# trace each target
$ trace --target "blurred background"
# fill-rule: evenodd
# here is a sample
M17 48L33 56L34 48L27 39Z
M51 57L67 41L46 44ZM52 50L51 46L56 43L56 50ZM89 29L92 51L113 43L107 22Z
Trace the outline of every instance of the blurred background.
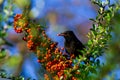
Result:
M22 13L23 10L26 5L30 5L29 12L29 17L34 20L38 23L42 25L46 26L46 30L47 34L52 40L57 42L59 43L58 45L59 47L63 47L64 45L64 41L63 37L58 37L57 34L68 30L72 30L80 41L85 44L87 41L88 40L86 35L89 31L89 30L92 26L92 22L88 19L91 18L95 18L97 14L97 11L96 11L98 7L94 5L89 1L91 0L0 0L0 15L1 19L0 24L0 29L4 31L1 33L7 32L6 36L4 39L0 38L1 41L5 41L10 44L8 45L0 45L0 50L5 49L5 52L7 52L7 57L6 55L4 59L0 59L0 71L4 71L4 69L7 73L7 75L20 75L26 78L29 78L39 80L39 79L43 80L43 76L45 72L44 68L41 67L40 63L37 63L37 59L36 55L35 55L27 49L26 44L22 39L22 37L20 37L24 34L18 34L14 32L13 27L13 19L16 14ZM101 63L103 63L106 61L105 60L104 56L101 56ZM116 72L115 75L116 75L120 74L119 72ZM114 0L111 0L111 3L114 3ZM120 76L117 77L120 79Z

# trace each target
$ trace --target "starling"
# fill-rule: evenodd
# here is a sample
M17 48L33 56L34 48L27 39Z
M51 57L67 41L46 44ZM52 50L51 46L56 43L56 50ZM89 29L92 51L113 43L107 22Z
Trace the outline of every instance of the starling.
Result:
M73 55L78 56L80 53L82 55L80 51L80 50L84 50L82 49L86 47L80 42L82 41L79 41L73 32L74 31L66 31L57 35L59 36L63 36L65 39L64 45L66 53L70 54L68 55L75 54Z

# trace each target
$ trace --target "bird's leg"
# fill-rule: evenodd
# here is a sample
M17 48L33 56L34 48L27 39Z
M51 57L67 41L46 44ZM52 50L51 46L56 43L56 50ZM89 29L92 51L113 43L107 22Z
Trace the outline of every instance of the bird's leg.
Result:
M63 55L66 59L70 59L70 55L66 52L68 51L66 49L63 54Z

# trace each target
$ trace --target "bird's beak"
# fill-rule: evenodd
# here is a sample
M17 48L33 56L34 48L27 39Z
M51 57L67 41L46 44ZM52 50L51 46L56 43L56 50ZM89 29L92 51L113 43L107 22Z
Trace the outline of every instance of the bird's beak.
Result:
M64 33L61 33L57 34L57 36L65 36L65 34Z

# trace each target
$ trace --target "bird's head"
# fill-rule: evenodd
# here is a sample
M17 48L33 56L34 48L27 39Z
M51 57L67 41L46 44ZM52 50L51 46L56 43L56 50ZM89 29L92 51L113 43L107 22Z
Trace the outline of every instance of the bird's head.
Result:
M63 36L66 40L70 40L76 36L74 35L73 31L65 31L65 32L57 34L59 36Z

